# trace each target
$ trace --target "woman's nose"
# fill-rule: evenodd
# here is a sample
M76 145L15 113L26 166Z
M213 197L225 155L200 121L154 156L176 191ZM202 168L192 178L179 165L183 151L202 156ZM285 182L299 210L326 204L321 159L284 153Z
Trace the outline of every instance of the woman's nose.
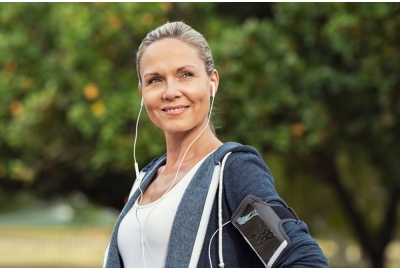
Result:
M172 99L178 98L182 95L181 91L180 91L178 86L176 83L172 82L171 83L167 83L166 86L163 96L163 99L174 100Z

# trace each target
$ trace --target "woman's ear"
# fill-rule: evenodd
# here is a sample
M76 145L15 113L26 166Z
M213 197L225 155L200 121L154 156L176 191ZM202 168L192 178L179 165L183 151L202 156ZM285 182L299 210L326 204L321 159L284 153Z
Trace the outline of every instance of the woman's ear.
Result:
M215 68L212 72L211 77L210 75L211 83L211 96L215 96L216 93L218 89L219 79L219 75L217 70Z
M142 95L142 89L140 81L138 84L138 89L141 95Z
M138 88L138 89L141 95L141 106L143 106L144 102L143 98L141 85L139 81Z

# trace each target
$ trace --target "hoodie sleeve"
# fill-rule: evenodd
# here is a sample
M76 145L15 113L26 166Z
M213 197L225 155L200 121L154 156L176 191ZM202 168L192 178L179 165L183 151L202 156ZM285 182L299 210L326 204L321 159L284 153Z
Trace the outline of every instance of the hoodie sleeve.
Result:
M259 154L251 152L233 152L228 159L224 169L224 184L225 192L229 208L233 213L245 196L249 195L253 195L267 203L277 204L288 207L284 200L280 198L274 186L273 178L269 169ZM277 267L299 267L306 268L317 267L319 268L328 267L328 262L317 242L311 236L308 231L307 225L299 219L297 222L287 222L283 224L283 228L291 241L290 246L278 261Z

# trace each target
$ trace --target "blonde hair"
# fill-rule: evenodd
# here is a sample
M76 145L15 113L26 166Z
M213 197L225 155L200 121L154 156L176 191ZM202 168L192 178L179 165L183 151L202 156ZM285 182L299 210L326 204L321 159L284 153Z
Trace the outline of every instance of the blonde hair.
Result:
M136 54L136 67L140 85L142 83L140 75L140 63L144 52L148 46L157 41L161 40L165 38L174 38L184 42L194 47L198 50L200 58L204 61L206 71L209 76L211 75L214 69L214 63L211 51L208 44L203 35L198 32L188 25L180 21L175 22L168 22L152 31L148 33L146 37L142 41Z

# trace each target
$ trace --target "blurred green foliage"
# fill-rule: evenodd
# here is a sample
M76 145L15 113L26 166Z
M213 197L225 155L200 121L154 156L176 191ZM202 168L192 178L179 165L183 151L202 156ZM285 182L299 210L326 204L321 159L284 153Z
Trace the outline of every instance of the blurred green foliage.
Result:
M93 200L119 208L130 189L134 176L132 149L135 123L140 103L134 62L136 50L146 33L167 21L183 20L205 35L210 44L221 80L216 102L217 109L216 122L218 136L224 141L236 141L254 146L263 156L273 172L279 193L310 226L311 231L320 234L355 236L374 266L383 266L383 250L397 232L400 185L400 124L400 35L400 7L398 3L277 3L273 4L221 3L0 3L0 166L0 204L12 203L13 193L24 188L45 199L79 190ZM163 134L143 115L140 121L137 154L140 168L165 151Z

